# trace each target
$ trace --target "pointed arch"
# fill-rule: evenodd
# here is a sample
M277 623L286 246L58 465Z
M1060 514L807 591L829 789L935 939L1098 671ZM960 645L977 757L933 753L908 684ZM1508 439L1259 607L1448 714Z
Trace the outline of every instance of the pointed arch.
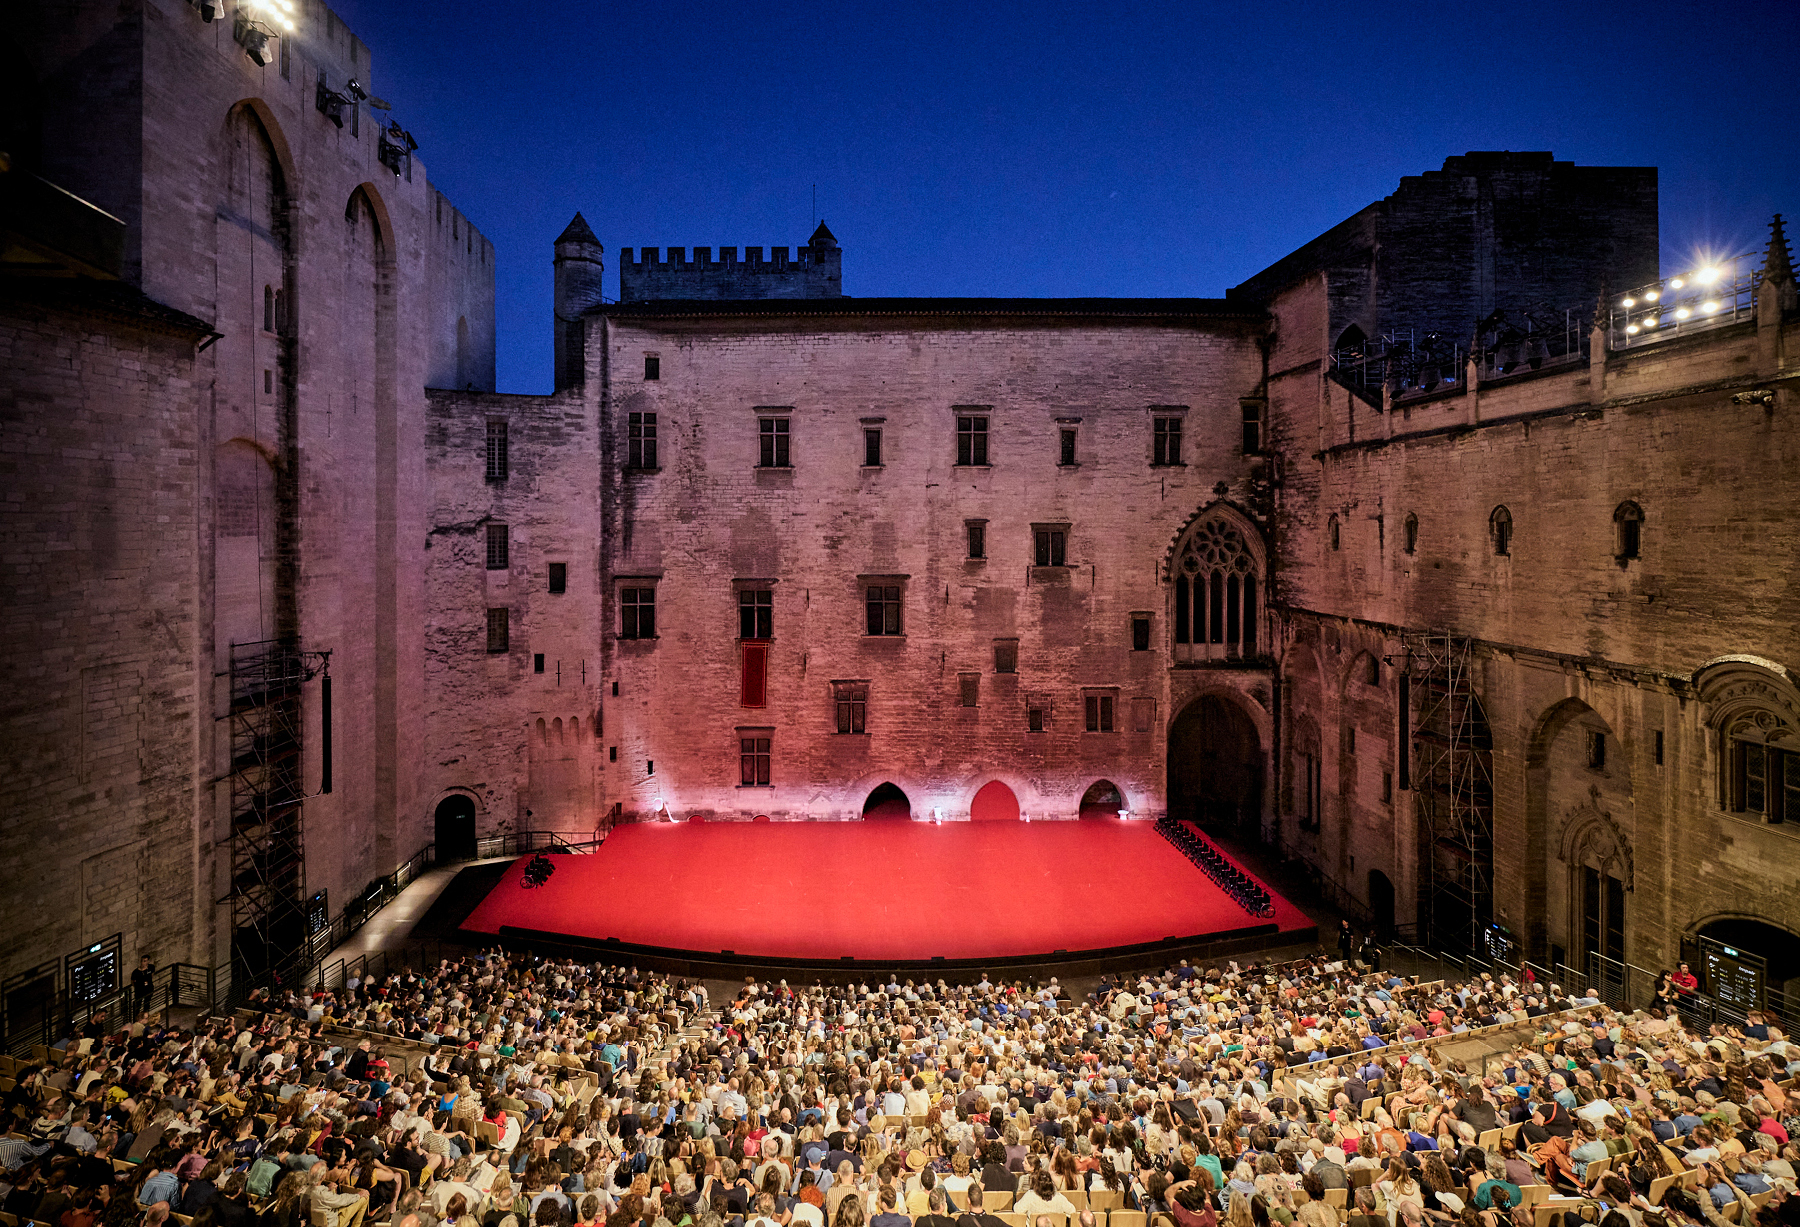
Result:
M347 200L345 214L347 221L358 221L357 209L365 210L374 227L378 246L378 258L392 263L396 251L395 234L390 211L380 189L375 183L366 181L352 190Z
M1588 798L1566 810L1559 845L1559 857L1573 869L1590 863L1601 872L1619 879L1628 893L1634 891L1634 855L1629 841L1615 821L1611 812L1602 808L1601 790L1591 786Z
M1267 548L1260 527L1231 503L1217 501L1200 508L1176 536L1164 558L1165 581L1169 584L1168 617L1172 655L1179 660L1231 659L1266 653L1263 620Z
M298 195L295 159L281 124L267 103L259 98L251 97L240 100L227 109L228 118L243 113L254 118L268 144L281 177L281 185L285 195L291 198Z

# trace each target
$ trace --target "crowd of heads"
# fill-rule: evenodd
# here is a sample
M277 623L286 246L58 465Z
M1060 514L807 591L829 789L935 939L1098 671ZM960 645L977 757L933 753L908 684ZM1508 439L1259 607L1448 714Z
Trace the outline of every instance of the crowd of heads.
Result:
M89 1035L22 1073L4 1101L16 1130L0 1147L5 1210L59 1227L157 1226L172 1213L209 1227L268 1219L267 1227L440 1227L912 1227L1001 1227L983 1207L1097 1227L1110 1209L1166 1215L1176 1227L1264 1227L1271 1221L1308 1227L1418 1227L1430 1218L1469 1227L1531 1227L1534 1197L1569 1195L1571 1211L1610 1227L1688 1227L1739 1200L1742 1227L1800 1227L1787 1083L1800 1058L1772 1021L1695 1031L1671 1016L1624 1013L1556 987L1487 976L1428 985L1326 956L1278 966L1228 965L1106 977L1076 1000L1054 980L795 985L750 981L716 1004L703 985L646 972L487 952L330 991L288 994L188 1032L141 1022Z

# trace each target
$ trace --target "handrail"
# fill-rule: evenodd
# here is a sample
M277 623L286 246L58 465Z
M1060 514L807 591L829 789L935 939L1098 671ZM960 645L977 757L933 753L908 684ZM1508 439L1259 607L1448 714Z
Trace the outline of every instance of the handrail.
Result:
M158 969L148 999L138 1001L129 983L85 1001L73 1000L61 989L37 1003L24 1020L12 1018L11 1009L0 1020L0 1053L28 1055L34 1045L49 1046L57 1039L72 1035L98 1012L122 1022L129 1015L150 1011L165 1018L172 1009L199 1009L204 1013L237 1007L257 984L234 981L230 960L216 966L176 963ZM476 838L474 857L439 858L435 842L427 844L391 872L374 879L333 918L305 940L302 962L284 987L328 985L326 961L331 951L339 947L428 869L469 860L514 856L536 851L575 854L591 852L604 841L591 833L532 830ZM337 959L335 987L341 987L351 972L366 976L373 966L376 976L386 975L389 964L388 952L374 952L349 961Z

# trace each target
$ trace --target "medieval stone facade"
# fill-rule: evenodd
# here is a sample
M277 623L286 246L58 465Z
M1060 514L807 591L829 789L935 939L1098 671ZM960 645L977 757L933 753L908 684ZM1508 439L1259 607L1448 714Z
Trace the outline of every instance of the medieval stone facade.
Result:
M1449 161L1217 300L845 298L837 239L823 226L800 248L622 253L620 303L602 298L603 247L581 216L556 240L556 390L538 397L494 393L492 248L428 182L408 140L368 106L369 50L311 0L292 34L267 45L179 0L134 0L28 30L14 163L115 215L99 255L7 217L2 446L9 477L5 815L8 980L57 978L60 958L112 933L163 961L224 962L244 895L244 838L240 757L233 664L252 643L296 652L289 812L305 824L280 889L343 902L427 844L523 829L594 833L617 821L1004 817L1193 816L1303 859L1340 906L1384 924L1473 941L1495 920L1538 958L1662 965L1708 934L1800 933L1792 832L1800 829L1800 648L1793 619L1800 314L1780 229L1726 322L1662 339L1618 291L1657 275L1654 171L1572 167L1541 154L1472 154ZM47 270L83 288L47 292Z
M335 911L430 840L430 805L417 795L423 729L426 386L493 387L493 248L428 182L423 162L371 102L371 53L323 4L301 0L290 31L247 24L248 11L165 0L21 10L7 54L5 360L0 448L7 470L8 669L4 703L6 845L0 976L57 984L63 957L119 933L125 956L208 965L225 962L253 878ZM303 654L307 679L281 696L296 724L278 752L234 732L232 659L270 640ZM231 782L247 753L281 781L282 798L262 808ZM324 653L334 687L330 787L322 724ZM278 823L305 853L297 864L267 840ZM275 940L300 942L291 898Z

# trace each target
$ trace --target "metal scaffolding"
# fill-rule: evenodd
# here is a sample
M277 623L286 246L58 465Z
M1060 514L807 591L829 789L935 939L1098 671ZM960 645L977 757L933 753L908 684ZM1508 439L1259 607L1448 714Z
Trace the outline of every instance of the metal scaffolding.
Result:
M1423 632L1406 636L1408 676L1416 709L1410 740L1413 753L1412 779L1419 836L1420 932L1441 950L1474 950L1491 922L1493 894L1493 794L1491 733L1474 686L1470 642L1444 633Z
M234 980L247 984L281 977L292 961L303 958L303 920L306 895L301 685L323 667L323 656L301 652L293 640L274 640L230 646L230 749L232 972Z

